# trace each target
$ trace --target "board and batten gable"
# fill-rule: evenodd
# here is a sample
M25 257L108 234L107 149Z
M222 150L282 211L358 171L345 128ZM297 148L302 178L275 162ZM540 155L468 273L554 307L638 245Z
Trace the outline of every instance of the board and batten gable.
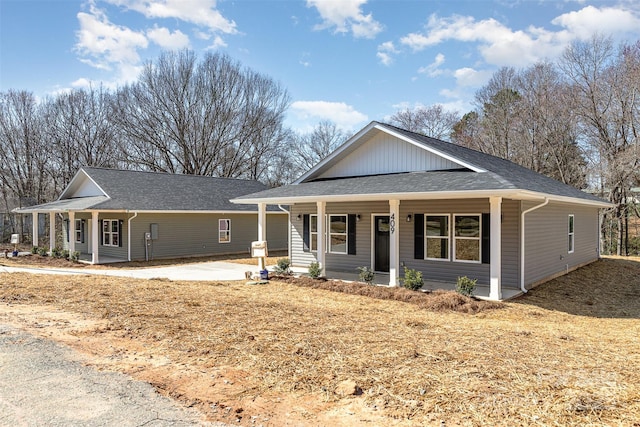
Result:
M599 208L582 205L559 203L552 203L525 215L525 285L528 289L539 283L575 269L598 259L599 219ZM574 253L569 253L569 215L574 215ZM523 202L523 210L536 205L530 202Z
M462 166L429 151L422 147L415 145L384 132L378 132L375 136L349 153L337 163L317 177L321 179L354 176L361 176L423 171L430 171L460 169L464 169Z

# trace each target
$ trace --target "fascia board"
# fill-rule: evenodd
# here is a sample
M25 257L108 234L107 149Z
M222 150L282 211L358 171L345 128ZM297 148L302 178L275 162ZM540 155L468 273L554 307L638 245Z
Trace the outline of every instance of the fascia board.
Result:
M76 173L65 189L57 200L62 200L68 198L66 193L68 192L74 183L81 173L93 183L103 194L105 196L109 199L112 199L106 192L84 169L85 168L80 168Z

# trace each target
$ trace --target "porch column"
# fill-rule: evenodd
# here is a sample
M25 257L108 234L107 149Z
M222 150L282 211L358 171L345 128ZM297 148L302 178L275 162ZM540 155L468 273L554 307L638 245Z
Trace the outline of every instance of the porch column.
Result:
M390 277L389 286L395 287L398 286L398 281L400 269L399 260L399 230L400 220L399 210L400 200L389 200L390 210L390 221L389 223L390 239L389 273Z
M49 241L50 241L49 245L50 253L52 253L54 248L55 248L55 215L57 215L53 212L49 212Z
M38 213L33 211L32 216L32 246L37 247L38 245Z
M99 249L99 223L98 219L99 213L95 211L92 212L91 231L91 237L92 235L91 241L92 249L91 247L92 255L92 264L98 264L99 260L98 247Z
M489 298L493 300L499 300L502 298L501 283L501 209L502 197L490 197L490 282L490 289Z
M318 201L317 204L317 261L320 267L320 276L326 276L325 259L325 241L326 243L325 234L325 218L326 202L322 201Z
M69 211L68 213L69 225L68 224L69 230L69 254L72 255L75 251L75 212L73 211Z
M266 218L266 203L258 203L258 241L266 241L266 225L267 227ZM264 257L258 257L258 264L260 271L265 270L265 261Z

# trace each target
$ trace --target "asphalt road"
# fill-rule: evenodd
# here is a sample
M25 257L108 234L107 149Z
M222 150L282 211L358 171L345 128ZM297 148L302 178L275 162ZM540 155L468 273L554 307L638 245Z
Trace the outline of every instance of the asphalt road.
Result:
M123 374L99 371L83 364L80 356L68 348L47 340L35 337L12 326L0 324L0 426L147 426L151 427L166 426L224 426L225 424L204 422L198 412L182 407L172 400L159 395L149 384L135 380Z

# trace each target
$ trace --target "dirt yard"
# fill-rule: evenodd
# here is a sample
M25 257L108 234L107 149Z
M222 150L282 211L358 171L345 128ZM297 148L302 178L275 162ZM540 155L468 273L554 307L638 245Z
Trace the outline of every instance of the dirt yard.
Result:
M214 283L128 280L122 278L0 274L0 322L15 324L37 335L60 341L89 356L92 364L101 369L121 371L155 386L157 390L203 412L210 419L245 426L361 426L457 425L466 426L497 425L640 426L640 259L608 258L539 287L523 297L508 303L480 303L449 293L426 294L328 282L289 283L275 280L263 285L248 285L243 282Z

